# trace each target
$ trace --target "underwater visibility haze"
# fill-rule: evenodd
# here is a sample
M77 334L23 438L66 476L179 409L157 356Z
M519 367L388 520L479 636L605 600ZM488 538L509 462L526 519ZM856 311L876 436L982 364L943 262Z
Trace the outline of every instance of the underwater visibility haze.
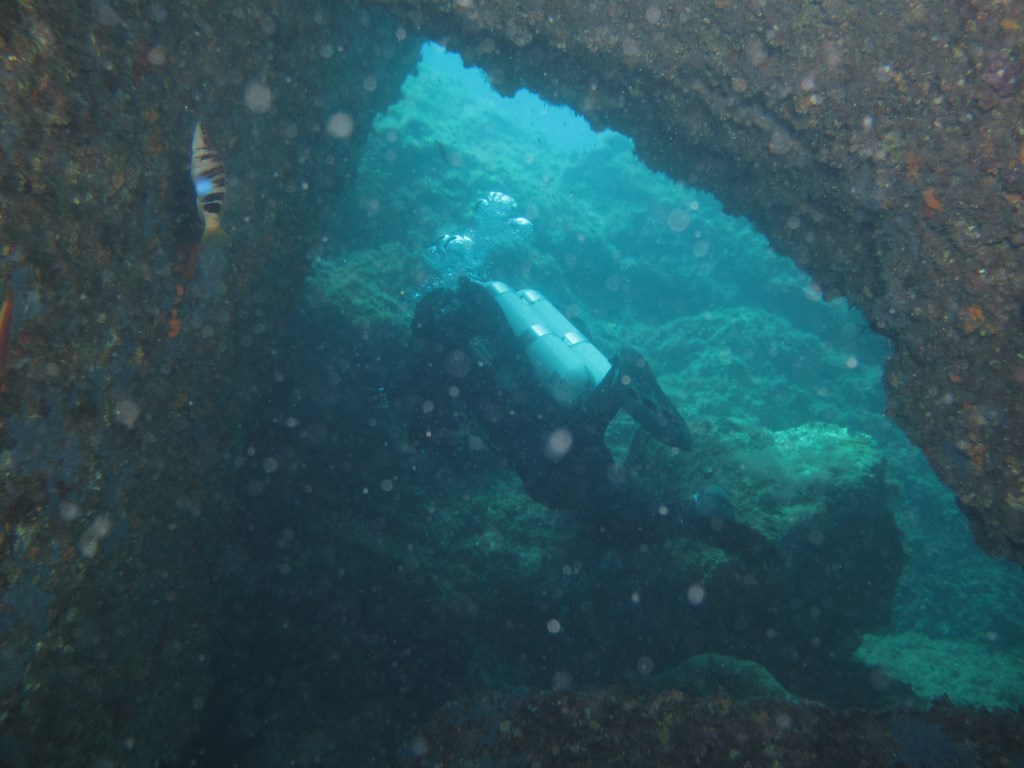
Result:
M951 493L888 413L883 378L893 347L843 298L830 298L752 224L709 192L650 169L637 154L644 137L593 126L578 114L467 65L458 54L366 14L354 24L404 76L359 75L357 85L313 104L315 131L293 121L287 104L308 98L253 67L226 119L201 98L174 126L181 143L167 162L155 133L149 144L173 181L139 194L144 219L160 199L175 198L178 248L160 245L156 218L143 223L165 266L131 262L151 310L138 314L127 301L102 310L81 290L70 337L108 333L91 379L60 380L75 345L40 367L32 356L66 310L35 283L54 279L15 243L3 243L0 387L22 395L30 411L3 404L0 605L0 763L7 765L313 766L1024 765L1024 577L1019 564L982 553ZM175 52L158 37L132 46L125 76L141 90ZM287 178L240 154L237 130L270 137L294 159ZM315 16L317 67L356 66L359 43L335 44ZM90 14L101 37L133 30L121 3L92 2ZM281 52L304 45L280 15L258 23ZM308 178L344 165L345 186L311 190ZM96 292L129 290L111 267L91 276ZM121 452L105 473L84 470L112 439ZM810 243L807 215L790 211L780 226ZM170 465L149 452L163 440L188 460ZM55 32L38 21L32 50L42 57ZM289 260L290 279L261 279L278 258ZM971 472L977 455L953 445L956 465ZM153 4L145 13L157 26L176 10ZM289 237L302 226L317 230L308 248ZM366 102L359 112L335 110L332 99ZM90 435L74 428L86 419L103 427ZM29 379L49 382L34 394L22 394ZM651 3L647 21L669 12ZM929 220L943 208L924 199Z

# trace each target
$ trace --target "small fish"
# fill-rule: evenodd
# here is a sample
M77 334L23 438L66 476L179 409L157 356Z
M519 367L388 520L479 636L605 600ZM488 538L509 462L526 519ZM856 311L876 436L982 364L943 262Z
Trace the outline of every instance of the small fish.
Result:
M216 240L223 240L228 237L221 227L221 216L225 205L226 189L225 185L226 177L223 162L220 155L211 145L207 135L200 124L197 124L192 140L191 175L197 198L197 205L200 217L204 224L202 240L204 244Z
M4 391L5 387L8 364L14 300L12 290L8 284L4 291L3 303L0 307L0 392Z
M435 140L433 143L436 150L443 162L450 168L456 168L463 165L463 158L461 154L449 148L441 142Z

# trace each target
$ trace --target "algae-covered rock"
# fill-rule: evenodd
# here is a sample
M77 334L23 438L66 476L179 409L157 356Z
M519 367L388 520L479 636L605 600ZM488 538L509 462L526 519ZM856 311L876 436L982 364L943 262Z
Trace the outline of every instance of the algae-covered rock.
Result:
M823 697L840 686L851 702L868 703L874 696L866 669L853 655L865 633L888 625L893 597L904 559L901 537L888 505L882 456L871 438L830 424L814 423L775 432L746 421L726 420L697 432L692 453L667 448L640 432L632 443L626 469L668 500L686 499L695 492L728 493L734 505L736 521L763 534L772 544L774 556L761 561L725 553L701 543L680 539L668 545L682 583L691 585L686 597L698 608L691 616L687 644L692 653L712 651L758 662L770 671L788 689L808 697Z
M398 243L386 243L377 248L354 251L346 254L344 258L314 260L307 282L310 304L315 307L327 307L333 315L355 324L378 325L404 325L411 312L412 297L409 289L416 284L413 279L418 263L418 255L402 248Z
M884 494L884 461L873 438L833 424L810 423L789 429L775 431L730 418L717 423L698 439L695 451L690 453L662 446L641 432L633 442L627 461L629 472L642 477L667 499L682 499L709 487L723 488L736 510L737 518L777 542L800 528L815 525L821 530L829 526L824 520L837 500Z
M447 477L445 490L433 493L425 509L428 516L426 530L436 558L432 575L441 591L471 594L485 590L506 596L531 580L543 580L545 569L558 575L558 555L565 538L571 531L566 517L530 500L513 474L494 469L494 475L485 480L473 475Z
M701 696L727 695L738 700L754 699L760 697L771 697L783 700L797 700L763 667L757 663L714 653L704 653L692 657L673 668L652 676L647 684L660 689L678 690L690 695Z
M915 631L889 635L867 635L855 656L864 663L878 666L888 675L910 685L916 695L927 701L947 696L957 706L1018 708L1024 704L1024 657L1019 653L1002 652L989 643L927 637Z

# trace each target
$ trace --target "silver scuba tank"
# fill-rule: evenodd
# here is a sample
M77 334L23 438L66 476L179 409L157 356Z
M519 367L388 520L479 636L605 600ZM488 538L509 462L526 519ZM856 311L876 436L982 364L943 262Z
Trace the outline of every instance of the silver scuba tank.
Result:
M562 406L573 407L600 383L611 368L610 362L579 330L540 293L530 288L516 292L506 284L496 281L483 283L494 297L525 353L541 386Z

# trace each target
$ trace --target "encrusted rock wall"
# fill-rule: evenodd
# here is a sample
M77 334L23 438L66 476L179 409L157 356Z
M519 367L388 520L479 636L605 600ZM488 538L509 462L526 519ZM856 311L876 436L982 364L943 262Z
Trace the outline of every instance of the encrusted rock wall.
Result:
M219 635L246 557L231 544L245 496L232 491L233 466L246 449L241 437L275 372L275 353L289 340L275 319L287 315L333 206L355 166L360 141L411 65L417 29L447 42L509 90L521 84L633 136L649 165L716 192L733 211L747 215L830 292L846 294L897 347L887 378L893 411L955 490L988 549L1024 560L1021 478L1022 286L1014 263L1024 246L1020 60L1024 8L1015 3L761 2L545 2L448 0L292 5L264 0L156 2L0 0L0 280L12 288L15 318L0 417L0 764L18 766L173 762L196 729L215 686ZM229 249L219 265L195 250L200 229L187 172L189 138L200 118L227 164ZM409 35L377 12L382 7L404 19Z
M754 768L829 766L848 768L878 765L989 765L1024 754L1018 713L962 712L940 705L927 712L900 710L877 712L853 709L835 711L810 703L755 698L745 701L723 696L698 699L676 691L645 695L614 691L532 693L515 690L489 694L485 699L454 701L445 706L428 729L413 739L399 764L405 768L441 766L527 764L541 768L587 766L595 763L612 768L742 764Z
M598 126L610 126L631 136L648 165L691 184L712 190L732 212L747 216L786 254L812 275L827 295L841 294L864 311L873 327L893 340L895 350L885 375L891 415L924 450L942 480L954 489L980 543L989 551L1024 561L1024 281L1024 136L1019 118L1023 112L1024 6L1018 3L932 0L895 5L888 1L789 3L766 0L625 1L561 2L538 0L377 0L381 5L488 71L497 88L508 92L525 85L549 100L569 104Z
M352 174L374 114L392 99L418 51L411 40L403 46L386 18L342 2L295 13L276 2L145 3L2 0L0 9L0 281L11 288L14 314L10 361L0 398L0 763L7 765L170 764L195 734L226 656L218 641L246 559L232 532L243 523L244 494L234 492L235 463L245 456L245 431L276 374L275 356L289 342L276 318L287 316L301 289L311 250L322 247L323 222ZM201 228L188 171L191 132L200 119L225 160L228 183L224 225L232 239L226 251L197 250Z

